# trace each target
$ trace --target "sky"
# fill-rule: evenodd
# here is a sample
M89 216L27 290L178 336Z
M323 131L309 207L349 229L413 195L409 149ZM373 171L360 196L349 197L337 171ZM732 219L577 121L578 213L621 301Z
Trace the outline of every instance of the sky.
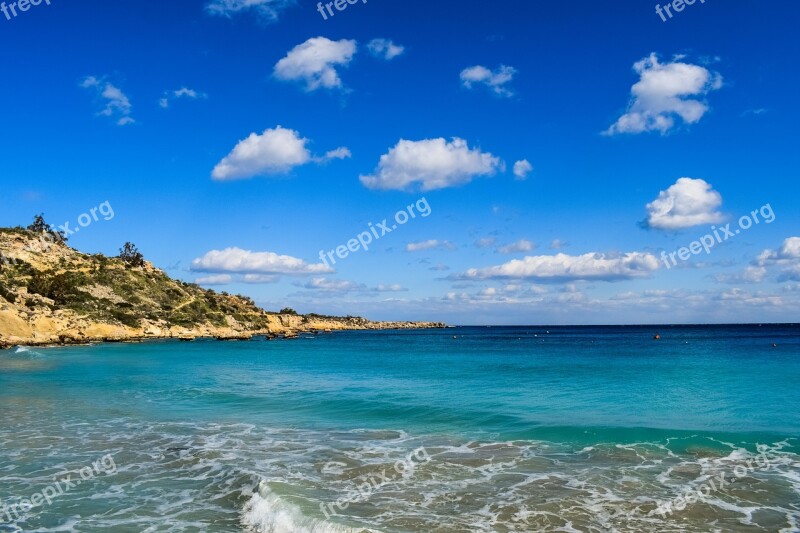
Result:
M363 316L378 320L433 320L456 324L575 324L797 322L800 317L800 184L797 171L798 3L787 1L698 0L690 5L632 1L606 2L355 0L326 5L304 0L114 0L7 2L0 6L0 44L3 49L0 122L0 226L27 225L37 212L69 234L69 243L83 252L116 255L124 242L132 240L150 261L174 277L222 291L245 294L267 309Z

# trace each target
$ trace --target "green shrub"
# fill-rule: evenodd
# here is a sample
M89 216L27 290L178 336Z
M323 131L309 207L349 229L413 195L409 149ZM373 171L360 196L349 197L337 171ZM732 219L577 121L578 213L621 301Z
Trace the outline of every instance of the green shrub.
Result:
M0 281L0 296L10 303L16 303L16 294L10 292L6 286Z
M62 305L84 301L89 296L78 288L87 283L86 277L83 273L75 272L67 272L54 275L46 273L36 272L32 275L28 285L28 292L34 294L38 294L52 300L58 305Z

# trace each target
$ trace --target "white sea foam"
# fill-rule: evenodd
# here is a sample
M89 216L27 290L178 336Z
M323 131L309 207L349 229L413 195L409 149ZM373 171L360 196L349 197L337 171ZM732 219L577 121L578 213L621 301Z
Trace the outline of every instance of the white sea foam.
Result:
M360 528L353 528L305 516L297 506L287 503L270 489L268 483L262 480L259 484L257 490L252 496L243 509L242 524L247 530L256 533L381 533L376 530Z
M142 532L169 530L236 531L238 527L250 533L356 533L397 530L401 518L403 531L527 532L532 531L677 531L677 525L690 522L696 531L732 530L738 527L784 527L783 533L798 531L792 489L797 494L800 471L797 456L779 444L771 446L769 471L756 471L684 511L663 517L652 511L660 501L668 501L724 471L731 477L733 467L756 456L735 446L694 454L673 454L659 442L620 446L610 443L595 443L588 458L585 446L533 441L474 441L447 435L418 437L392 430L323 431L261 427L250 424L154 423L122 418L99 420L87 425L53 416L50 427L43 422L32 428L22 417L16 430L0 436L0 448L14 449L26 444L49 447L47 468L23 474L12 469L20 456L0 457L0 470L9 471L4 481L14 487L15 494L32 494L48 484L59 467L74 467L87 448L115 454L119 470L114 477L99 478L69 494L79 502L74 509L67 499L55 502L51 511L65 517L82 510L76 531L88 525L108 531L133 527ZM393 481L326 518L319 505L330 505L385 469L388 476L396 461L423 445L432 459L417 468L412 476L393 476ZM773 492L762 497L743 496L743 489L756 486ZM705 513L722 523L701 522ZM56 442L45 437L63 434Z

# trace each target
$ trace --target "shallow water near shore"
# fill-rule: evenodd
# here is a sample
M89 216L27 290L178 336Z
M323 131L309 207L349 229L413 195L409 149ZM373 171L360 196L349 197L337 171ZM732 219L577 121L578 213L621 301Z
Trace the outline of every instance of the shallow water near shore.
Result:
M661 341L652 340L657 329L633 327L500 327L393 332L343 332L285 341L157 343L0 351L0 514L0 531L138 531L380 532L643 531L800 531L800 328L796 326L660 327ZM18 505L51 487L58 495L26 512ZM105 456L113 458L114 469L97 469L84 479L78 472ZM675 500L691 490L705 495L690 502ZM67 486L61 481L68 470L79 484Z

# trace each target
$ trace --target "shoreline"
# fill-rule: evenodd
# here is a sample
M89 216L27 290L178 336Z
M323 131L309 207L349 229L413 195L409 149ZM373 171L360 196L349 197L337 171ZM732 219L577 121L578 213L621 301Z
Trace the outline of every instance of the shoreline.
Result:
M373 322L362 319L327 319L323 327L265 329L249 331L183 331L179 333L171 332L164 334L141 334L135 331L129 334L115 335L77 336L64 333L56 334L57 340L51 335L44 339L10 337L0 338L0 351L19 347L38 348L47 347L86 346L97 344L135 344L153 341L166 341L191 342L198 340L214 340L224 342L262 340L266 341L299 339L301 334L322 335L342 331L401 331L448 328L447 324L422 322ZM348 320L364 321L359 324L350 324Z

